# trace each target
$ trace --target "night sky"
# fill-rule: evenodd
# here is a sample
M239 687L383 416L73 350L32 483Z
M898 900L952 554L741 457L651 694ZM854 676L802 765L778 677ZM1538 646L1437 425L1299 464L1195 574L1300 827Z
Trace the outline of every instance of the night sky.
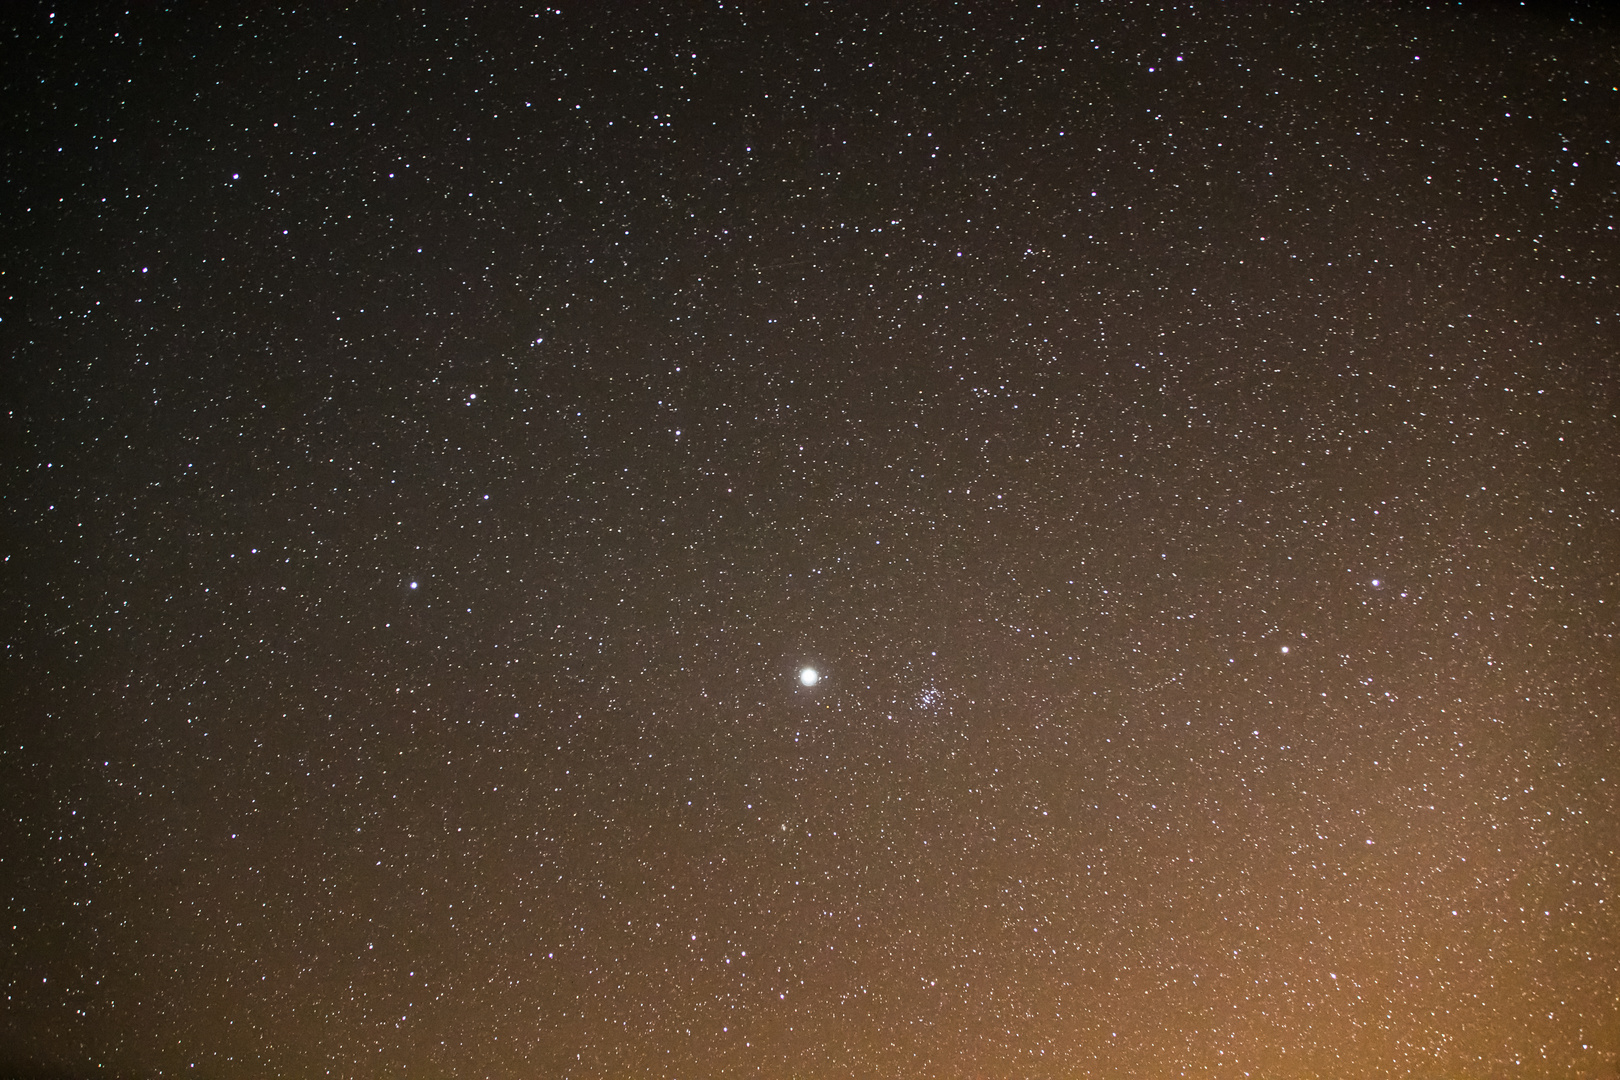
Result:
M1612 1078L1620 1073L1620 23L1590 5L586 3L561 7L187 10L15 6L0 29L0 664L0 1070L50 1076L596 1078Z

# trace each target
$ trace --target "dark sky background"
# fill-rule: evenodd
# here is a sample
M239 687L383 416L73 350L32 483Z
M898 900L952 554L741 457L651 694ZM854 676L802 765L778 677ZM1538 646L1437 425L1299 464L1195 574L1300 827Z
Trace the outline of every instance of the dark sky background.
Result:
M1620 671L1619 29L1593 7L1486 4L580 4L560 7L187 10L20 6L7 12L0 71L3 716L0 722L0 1070L67 1076L308 1077L1614 1078L1620 1053Z

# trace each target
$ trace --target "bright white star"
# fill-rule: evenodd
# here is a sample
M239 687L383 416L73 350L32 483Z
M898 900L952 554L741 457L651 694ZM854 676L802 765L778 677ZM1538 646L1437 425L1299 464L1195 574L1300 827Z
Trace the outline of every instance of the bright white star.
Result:
M799 673L799 679L802 685L807 687L816 685L820 679L820 675L818 671L811 667L804 667Z

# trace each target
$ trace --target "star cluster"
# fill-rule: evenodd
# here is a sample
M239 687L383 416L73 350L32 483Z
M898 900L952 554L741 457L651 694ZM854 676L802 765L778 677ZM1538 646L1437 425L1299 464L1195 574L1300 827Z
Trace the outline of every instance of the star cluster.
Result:
M255 1077L1614 1077L1620 1065L1620 744L1614 610L1620 603L1617 250L1620 30L1592 8L1182 4L739 4L114 12L33 7L7 18L0 287L5 439L0 750L0 1067L60 1075Z

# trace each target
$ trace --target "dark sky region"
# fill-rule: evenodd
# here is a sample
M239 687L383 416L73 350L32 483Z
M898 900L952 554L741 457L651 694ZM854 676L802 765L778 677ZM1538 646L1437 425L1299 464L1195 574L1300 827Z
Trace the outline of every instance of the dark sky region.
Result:
M561 6L16 6L6 12L0 72L3 717L0 721L0 1072L58 1077L630 1078L1612 1078L1620 1050L1620 678L1620 334L1620 27L1594 5L579 3Z

